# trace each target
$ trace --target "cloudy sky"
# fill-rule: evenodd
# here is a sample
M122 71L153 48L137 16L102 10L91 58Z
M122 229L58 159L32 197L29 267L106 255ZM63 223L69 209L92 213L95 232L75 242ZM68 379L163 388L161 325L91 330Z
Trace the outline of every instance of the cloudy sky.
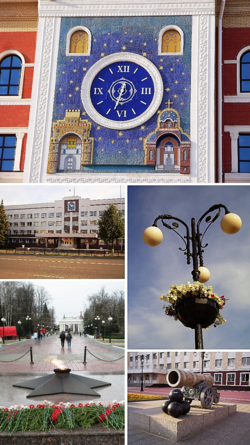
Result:
M107 199L123 197L125 192L124 186L104 184L100 185L77 185L71 186L70 184L66 185L60 185L56 184L52 185L19 185L14 184L12 185L0 185L0 200L3 199L4 205L46 203L53 202L56 200L60 200L66 196L80 196L81 198L100 199Z
M56 322L58 323L64 317L79 316L81 310L84 313L88 306L88 296L99 292L104 287L106 292L110 295L114 292L119 291L125 291L124 280L100 280L94 279L96 280L23 280L26 282L31 282L35 286L42 286L47 290L51 298L48 305L50 307L54 306L56 314Z
M204 349L249 349L250 327L250 275L249 271L250 259L250 186L186 186L128 186L128 325L128 348L133 349L191 349L195 347L193 330L183 326L181 322L165 315L160 295L168 292L171 284L185 284L192 281L192 265L187 265L185 255L178 249L184 247L183 240L172 231L162 226L161 220L157 226L163 231L164 239L158 247L149 247L142 241L142 235L145 228L152 225L157 215L170 214L183 220L190 226L192 216L197 221L210 206L221 203L225 204L230 212L238 214L242 220L242 229L236 235L227 235L220 229L220 219L225 214L222 210L220 218L212 224L205 235L204 240L208 245L203 254L204 264L211 272L211 278L205 285L212 285L215 293L228 299L222 313L227 322L223 325L203 330ZM202 222L201 233L208 223Z

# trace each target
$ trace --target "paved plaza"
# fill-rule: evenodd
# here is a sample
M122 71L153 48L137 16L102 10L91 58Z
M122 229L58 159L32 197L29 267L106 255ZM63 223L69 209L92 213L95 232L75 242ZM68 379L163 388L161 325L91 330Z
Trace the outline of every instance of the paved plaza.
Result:
M66 341L63 349L58 335L53 335L40 341L28 340L23 341L9 345L2 345L0 348L0 382L1 388L0 401L0 405L5 406L9 406L13 404L21 404L28 405L31 403L37 404L46 399L54 403L65 402L77 403L82 402L88 403L94 397L67 394L63 394L41 397L36 397L33 399L25 399L31 390L20 388L13 388L13 384L19 383L34 378L49 374L53 374L53 370L58 367L50 361L53 359L63 360L63 364L65 368L70 368L72 373L106 382L112 385L97 389L97 391L100 396L95 398L96 402L101 401L105 404L114 400L124 400L125 396L124 391L124 349L110 345L104 345L92 339L77 336L73 336L71 347L67 347ZM30 347L32 347L33 357L34 364L30 364ZM83 363L84 359L84 347L87 346L86 364Z
M3 279L124 279L124 258L116 257L101 257L97 258L93 257L83 257L85 258L69 256L55 256L41 255L37 256L33 255L16 255L0 254L0 278Z

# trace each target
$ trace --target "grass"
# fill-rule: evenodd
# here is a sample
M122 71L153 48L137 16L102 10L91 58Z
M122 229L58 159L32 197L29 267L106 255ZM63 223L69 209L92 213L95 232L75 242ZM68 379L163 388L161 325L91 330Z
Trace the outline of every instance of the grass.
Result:
M128 393L128 402L133 401L150 400L154 400L158 399L162 400L166 400L167 397L165 396L150 395L140 394Z

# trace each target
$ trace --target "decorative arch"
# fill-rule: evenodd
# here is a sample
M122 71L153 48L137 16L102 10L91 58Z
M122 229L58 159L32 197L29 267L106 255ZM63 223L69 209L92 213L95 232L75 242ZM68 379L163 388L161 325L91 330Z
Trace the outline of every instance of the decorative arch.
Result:
M90 55L91 53L91 33L88 28L82 26L78 26L73 28L69 31L67 35L66 46L66 56L83 56Z
M22 94L24 77L25 64L25 60L22 54L15 50L9 50L0 54L0 78L2 79L0 87L0 97L8 97L8 101L12 98L14 100L17 98L22 98ZM21 61L18 64L18 58Z
M168 25L161 30L159 34L158 47L158 54L161 55L181 55L183 54L184 42L184 35L182 29L175 25Z
M69 132L64 134L62 138L60 139L59 144L59 170L68 171L73 171L81 169L82 147L82 138L74 132Z
M70 154L71 155L67 155L64 160L64 171L68 172L70 171L74 171L78 168L76 168L77 161L75 156Z
M237 95L245 95L250 96L250 46L247 46L240 51L237 56Z

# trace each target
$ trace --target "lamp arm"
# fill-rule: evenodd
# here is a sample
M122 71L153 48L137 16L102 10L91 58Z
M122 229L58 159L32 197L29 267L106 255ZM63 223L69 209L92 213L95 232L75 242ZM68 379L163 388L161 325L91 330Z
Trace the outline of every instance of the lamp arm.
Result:
M198 254L200 261L200 266L203 266L203 255L204 250L201 250L208 246L208 244L202 245L203 239L207 231L210 227L218 218L220 214L222 207L225 211L225 214L231 213L230 212L224 204L216 204L212 206L200 217L200 218L197 223L197 244ZM200 232L200 224L206 217L205 222L209 223L205 230L203 234L201 233ZM211 215L207 216L208 214L218 210L214 217L212 219Z
M186 256L187 254L187 264L190 264L190 260L191 256L190 251L190 243L189 228L187 224L185 222L178 218L171 215L165 214L161 215L159 215L154 221L153 226L157 227L157 220L161 220L164 227L168 228L169 230L173 230L183 241L185 245L185 248L179 248ZM177 221L183 225L185 227L186 231L186 235L182 236L176 229L180 228L179 227L179 223L173 222L171 226L164 221L165 220L172 220Z

